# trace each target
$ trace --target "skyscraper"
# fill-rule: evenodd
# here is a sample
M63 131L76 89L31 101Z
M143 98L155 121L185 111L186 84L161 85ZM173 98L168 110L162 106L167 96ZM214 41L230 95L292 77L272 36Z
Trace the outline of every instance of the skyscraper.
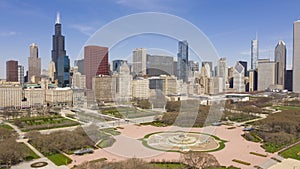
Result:
M226 89L226 83L228 75L228 71L227 73L228 70L226 64L226 58L220 58L218 62L217 71L217 76L222 78L223 79L223 83L221 84L223 84L222 88L225 89Z
M52 56L52 60L55 64L55 71L56 69L55 75L55 79L60 81L57 83L62 83L62 82L64 78L60 77L58 77L60 71L60 75L61 77L63 73L61 72L66 72L70 70L70 67L69 70L59 70L59 68L63 69L65 68L67 69L65 62L67 60L65 46L65 38L62 34L61 28L60 17L59 13L57 13L56 21L55 26L55 33L52 38L53 40ZM70 84L68 84L59 84L59 86L66 86ZM65 63L60 63L60 68L59 65L59 60L61 61ZM61 58L59 59L59 57L63 57Z
M84 59L79 59L81 60L75 60L74 62L74 66L77 66L78 68L78 72L80 72L83 76L84 74Z
M41 58L38 58L38 46L34 43L33 42L30 46L30 56L28 58L28 81L30 82L32 77L34 76L36 77L40 77L41 75Z
M18 81L22 87L24 84L24 66L20 65L18 65Z
M85 46L84 49L84 70L86 77L86 88L88 89L92 89L92 78L98 75L107 75L109 74L108 65L108 49L107 47L95 46Z
M18 82L18 61L10 60L6 62L6 81L11 82Z
M51 82L54 82L55 79L54 78L56 70L55 65L55 64L52 60L49 64L48 69L48 75Z
M236 89L237 92L245 92L245 86L244 81L245 69L243 65L241 63L237 62L234 68L233 79L233 88Z
M59 56L57 62L57 71L55 72L56 78L57 81L58 79L58 86L61 87L70 87L70 60L68 56Z
M272 89L274 87L275 83L275 63L274 61L270 61L270 59L259 59L258 62L257 70L258 74L258 91L263 91L268 89Z
M147 60L146 53L146 49L144 48L137 48L133 50L133 62L132 71L133 75L137 75L139 76L146 75L146 64Z
M188 74L189 69L188 50L188 42L186 41L179 41L178 46L178 51L177 58L178 56L177 63L178 64L177 68L178 74L177 72L178 78L179 79L184 81L182 82L188 82L188 78L189 72Z
M300 71L300 20L294 22L293 41L293 91L297 93L300 93L300 75L299 77Z
M244 75L245 77L248 76L247 71L248 70L247 67L247 61L238 61L244 68Z
M284 84L285 85L286 67L286 46L284 42L280 40L277 45L275 49L275 62L276 66L275 77L275 84L282 87L282 89L286 89L285 88Z
M251 41L251 69L255 70L257 67L257 62L259 55L259 45L258 47L259 43L257 37L256 39Z

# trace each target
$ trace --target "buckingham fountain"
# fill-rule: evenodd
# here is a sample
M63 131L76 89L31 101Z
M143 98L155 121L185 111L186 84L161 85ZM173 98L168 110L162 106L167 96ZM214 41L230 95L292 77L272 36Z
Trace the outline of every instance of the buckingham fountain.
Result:
M211 135L193 132L175 131L171 131L173 132L164 132L154 133L149 136L145 141L149 147L157 150L168 151L178 151L182 152L189 151L212 151L216 149L218 149L220 140L217 140L213 137Z

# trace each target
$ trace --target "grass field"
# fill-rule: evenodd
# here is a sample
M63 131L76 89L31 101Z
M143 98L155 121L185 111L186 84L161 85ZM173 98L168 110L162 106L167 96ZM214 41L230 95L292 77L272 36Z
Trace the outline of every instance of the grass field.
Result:
M300 110L300 107L294 106L276 106L273 108L280 110Z
M292 158L298 160L300 160L300 143L280 153L280 155L284 157L285 158Z
M154 166L166 169L176 169L183 168L187 168L187 165L180 163L152 163L153 166L154 164Z
M28 153L25 154L23 158L25 159L23 160L30 161L31 160L41 158L36 154L28 147L23 143L20 143Z
M41 116L39 117L29 117L16 119L13 121L12 122L20 128L24 132L32 130L41 130L57 128L74 126L79 125L79 123L65 118L61 116Z
M11 130L14 129L10 126L5 124L0 124L0 128L3 128Z
M46 157L48 158L48 159L52 161L55 165L59 166L64 165L66 165L72 162L72 160L64 155L62 154L54 154Z

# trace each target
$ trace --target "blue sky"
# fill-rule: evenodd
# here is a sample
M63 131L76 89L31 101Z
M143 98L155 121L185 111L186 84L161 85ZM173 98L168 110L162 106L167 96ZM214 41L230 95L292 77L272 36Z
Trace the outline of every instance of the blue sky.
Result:
M66 37L66 50L72 61L78 57L81 49L92 34L97 30L106 24L120 17L141 12L160 12L167 13L178 16L192 23L200 29L211 41L218 52L220 57L227 57L229 67L239 60L250 60L250 41L255 38L256 32L258 32L260 54L260 58L274 58L274 48L280 39L284 40L287 46L288 52L288 67L290 67L292 58L292 38L293 22L300 19L299 0L293 0L284 1L280 0L214 0L103 0L25 0L0 0L0 78L5 78L5 62L11 59L18 60L27 70L27 58L29 55L29 45L34 42L39 46L39 55L42 59L42 67L47 69L51 56L52 41L56 12L60 12L63 29L63 33ZM167 49L169 53L176 54L177 50L177 43L173 40L165 40L164 43L156 43L148 46L143 37L138 38L131 38L130 47L149 47L154 48ZM126 56L130 55L131 48L123 51L119 51L118 55L122 55ZM157 42L157 36L154 36L153 40L148 42Z

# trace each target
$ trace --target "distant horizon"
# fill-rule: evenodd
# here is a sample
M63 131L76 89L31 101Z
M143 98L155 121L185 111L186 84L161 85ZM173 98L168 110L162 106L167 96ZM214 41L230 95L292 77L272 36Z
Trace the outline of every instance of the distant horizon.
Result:
M251 40L255 39L256 33L258 33L259 47L259 59L269 58L274 61L274 50L279 40L283 40L286 44L287 48L287 69L292 69L293 23L299 20L300 16L300 11L296 9L300 2L295 0L282 3L278 0L243 2L236 0L232 0L227 2L213 1L189 1L189 3L184 3L180 1L167 1L125 0L110 1L106 0L100 2L96 1L73 1L71 7L69 2L65 1L46 1L42 3L37 3L33 0L25 1L15 0L13 1L0 1L0 14L5 17L0 18L0 22L4 23L0 29L0 56L1 58L0 79L6 79L6 61L11 60L17 60L27 71L27 66L30 44L35 43L39 46L39 56L42 60L42 70L47 68L51 59L52 39L56 17L56 13L60 11L63 34L66 40L66 48L67 54L71 59L70 64L73 65L86 41L94 32L108 23L120 17L135 13L146 12L157 12L168 13L183 18L197 26L210 40L218 51L220 57L227 57L227 67L233 66L238 61L247 61L250 68L250 54ZM153 48L153 46L165 50L176 58L178 45L171 40L166 39L161 42L157 41L157 37L147 37L150 43L155 42L155 45L150 45L138 46L145 40L143 36L128 39L129 47L125 50L109 54L109 61L114 60L111 58L129 56L133 48Z

